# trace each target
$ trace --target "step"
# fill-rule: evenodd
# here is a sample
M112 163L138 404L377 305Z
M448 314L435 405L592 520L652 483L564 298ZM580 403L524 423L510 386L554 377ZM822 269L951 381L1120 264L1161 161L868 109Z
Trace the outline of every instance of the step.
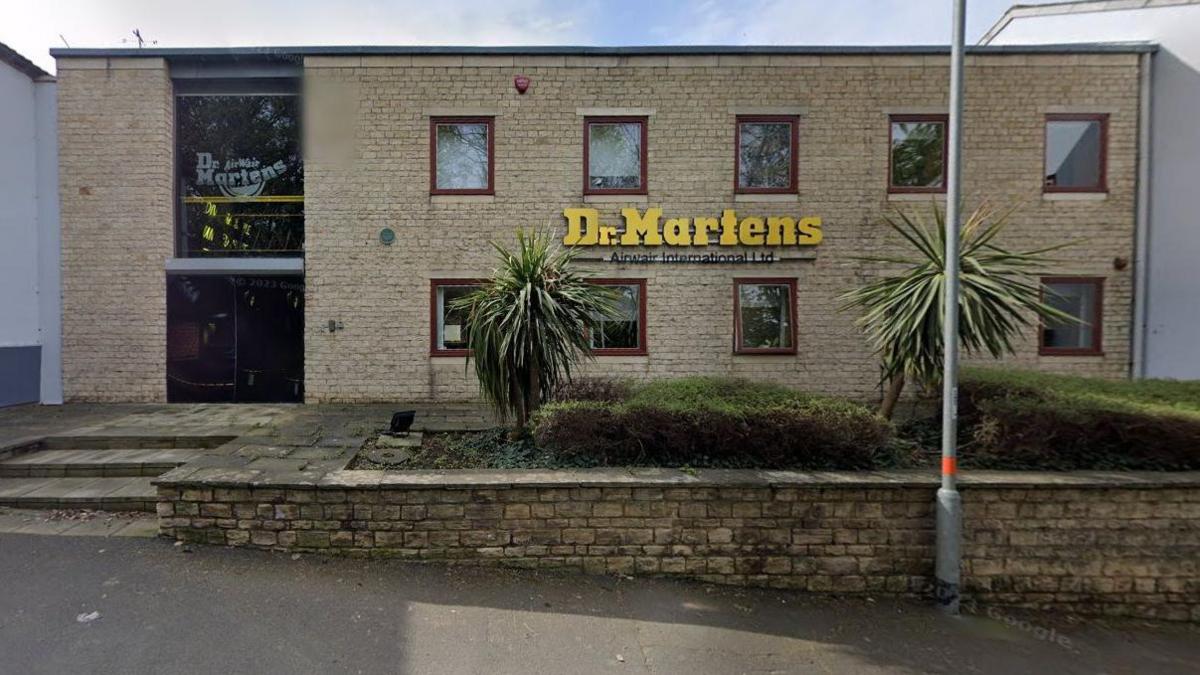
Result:
M83 508L116 511L130 510L153 511L157 497L152 477L26 477L22 478L0 478L0 505L21 508Z
M205 453L204 449L192 448L128 448L124 449L60 449L38 450L16 455L0 462L0 477L105 477L158 476Z

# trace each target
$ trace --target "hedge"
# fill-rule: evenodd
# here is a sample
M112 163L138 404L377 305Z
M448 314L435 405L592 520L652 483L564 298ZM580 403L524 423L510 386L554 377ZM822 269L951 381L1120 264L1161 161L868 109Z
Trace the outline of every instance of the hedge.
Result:
M964 430L969 436L961 452L964 465L978 468L1075 470L1200 470L1200 382L1108 380L999 369L966 369L960 381L960 412Z
M811 469L870 469L889 463L891 425L865 406L844 400L796 392L779 386L725 378L694 377L627 386L578 385L538 411L532 422L533 435L538 446L562 458L566 464Z

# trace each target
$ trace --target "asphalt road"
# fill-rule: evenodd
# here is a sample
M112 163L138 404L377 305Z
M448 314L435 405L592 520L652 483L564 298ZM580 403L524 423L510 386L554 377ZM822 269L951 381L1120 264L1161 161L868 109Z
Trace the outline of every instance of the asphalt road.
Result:
M795 593L725 589L690 583L422 566L397 562L360 561L200 547L190 553L163 540L0 534L0 673L66 673L468 673L798 673L802 672L1193 673L1200 660L1200 631L1196 627L1071 622L1068 618L997 613L951 620L923 604L827 600Z

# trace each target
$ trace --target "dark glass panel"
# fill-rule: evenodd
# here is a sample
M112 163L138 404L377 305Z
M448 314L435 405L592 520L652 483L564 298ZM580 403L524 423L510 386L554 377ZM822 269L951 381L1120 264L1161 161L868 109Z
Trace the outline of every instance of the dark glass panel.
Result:
M303 161L299 145L298 97L279 95L238 96L182 96L177 99L177 152L179 195L178 255L182 257L228 256L277 256L302 255L304 243L304 196Z

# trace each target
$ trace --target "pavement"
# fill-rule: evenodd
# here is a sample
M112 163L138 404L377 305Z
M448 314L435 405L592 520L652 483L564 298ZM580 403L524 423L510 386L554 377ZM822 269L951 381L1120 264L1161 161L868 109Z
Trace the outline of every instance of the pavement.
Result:
M1194 673L1200 660L1200 627L1136 622L1105 622L992 610L953 619L920 602L839 600L779 591L725 588L672 580L562 575L526 571L452 568L382 560L358 560L203 547L193 550L159 538L59 536L0 533L0 673L414 673L564 673L920 673Z

